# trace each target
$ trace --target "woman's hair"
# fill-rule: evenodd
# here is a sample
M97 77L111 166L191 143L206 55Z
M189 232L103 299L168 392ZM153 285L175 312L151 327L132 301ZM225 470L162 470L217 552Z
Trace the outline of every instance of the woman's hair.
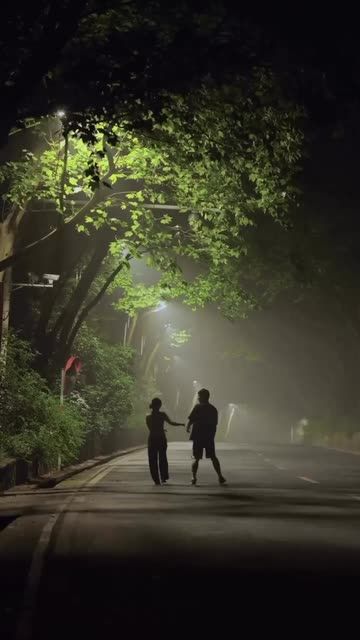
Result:
M162 402L160 398L153 398L149 406L150 409L160 409L161 405L162 407Z

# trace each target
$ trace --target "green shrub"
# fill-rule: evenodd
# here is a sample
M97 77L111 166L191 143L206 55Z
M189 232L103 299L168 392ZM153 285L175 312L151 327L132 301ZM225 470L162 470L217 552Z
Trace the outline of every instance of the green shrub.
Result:
M132 394L132 401L133 409L128 421L129 426L135 428L146 428L145 418L149 411L149 405L152 398L162 395L157 387L153 375L146 378L139 378L134 386Z
M327 416L312 418L308 420L308 423L304 429L304 435L310 438L327 436L336 433L342 433L348 436L350 436L359 431L359 423L356 417L351 415L347 416Z
M132 372L134 354L132 349L118 344L109 344L95 335L94 331L85 325L83 326L76 342L75 349L84 365L83 374L77 388L88 408L88 428L100 434L106 434L125 423L132 410L132 394L134 383Z
M85 420L80 411L71 402L66 402L62 408L59 404L59 398L51 392L45 381L31 366L34 355L26 342L11 335L8 345L6 363L1 365L0 401L0 447L9 455L29 460L35 458L51 466L56 463L58 455L61 455L63 463L68 463L75 460L84 439L85 427Z

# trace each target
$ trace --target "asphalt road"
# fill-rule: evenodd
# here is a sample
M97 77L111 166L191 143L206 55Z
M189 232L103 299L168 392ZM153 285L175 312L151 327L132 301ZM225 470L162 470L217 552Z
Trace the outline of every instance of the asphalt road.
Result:
M321 629L340 623L342 632L356 618L360 571L360 456L318 448L274 445L218 445L218 453L228 485L220 487L209 461L200 463L199 485L190 486L190 449L188 443L174 443L169 446L170 484L155 488L148 474L146 451L133 453L70 479L51 490L16 489L0 497L0 623L1 637L19 640L77 637L120 637L145 635L158 638L176 636L231 633L251 628L252 638L267 632L289 638L303 623L306 629L317 619ZM291 621L291 635L286 622L288 615Z

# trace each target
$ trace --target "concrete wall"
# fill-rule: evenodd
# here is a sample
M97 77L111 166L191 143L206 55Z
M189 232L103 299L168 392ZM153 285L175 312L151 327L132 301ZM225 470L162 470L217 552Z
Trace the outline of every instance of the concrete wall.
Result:
M21 484L26 482L32 471L30 463L24 461L11 458L0 460L0 492L8 489L17 484Z

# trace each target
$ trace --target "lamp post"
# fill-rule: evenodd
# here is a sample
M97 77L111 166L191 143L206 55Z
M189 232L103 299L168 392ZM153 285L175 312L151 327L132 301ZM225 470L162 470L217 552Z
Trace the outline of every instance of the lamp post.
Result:
M237 406L231 403L232 404L229 404L230 411L228 421L225 435L225 439L227 439L230 433L231 424L232 422L236 407Z

